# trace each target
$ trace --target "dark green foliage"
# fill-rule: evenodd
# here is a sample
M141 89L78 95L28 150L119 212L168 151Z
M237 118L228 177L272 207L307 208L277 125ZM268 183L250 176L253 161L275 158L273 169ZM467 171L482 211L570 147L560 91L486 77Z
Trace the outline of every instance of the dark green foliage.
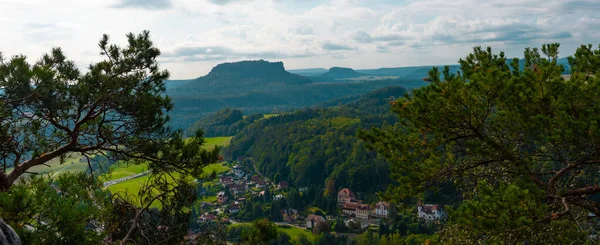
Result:
M263 212L262 206L260 204L258 205L255 204L253 207L252 216L253 217L256 219L256 218L260 218L264 217Z
M192 134L199 129L203 130L206 137L231 136L242 130L243 128L256 121L263 118L263 114L254 114L243 117L241 110L225 108L211 115L204 117L195 123L189 128L186 130L186 134Z
M298 111L259 121L247 127L232 140L231 144L225 151L225 155L233 159L239 156L245 156L253 160L257 167L263 174L272 178L278 174L285 180L296 186L323 186L327 178L334 180L337 187L349 187L356 191L373 191L385 189L389 183L387 163L372 152L367 151L364 146L364 142L358 140L355 135L358 129L381 126L387 123L393 123L397 120L389 111L390 95L400 96L406 92L402 87L390 87L373 92L353 102L343 106L324 109L310 109ZM289 204L293 207L298 202L294 200ZM327 202L323 207L327 210ZM374 114L378 112L383 114Z
M387 197L399 201L408 201L434 186L451 181L463 195L464 203L451 212L449 222L441 233L440 239L452 244L473 243L484 241L494 243L527 243L554 244L565 243L565 238L576 244L583 243L590 228L587 218L588 213L600 214L600 203L597 198L600 193L598 165L600 161L599 129L600 115L600 75L597 62L600 52L588 46L579 47L575 57L569 59L573 72L567 81L561 75L566 70L558 61L558 44L548 44L539 49L525 49L524 60L514 59L510 62L502 53L494 55L490 49L475 48L473 53L460 60L461 74L452 74L447 67L442 72L434 68L429 73L430 85L413 91L412 95L398 100L393 110L402 119L396 125L361 133L360 137L370 142L369 147L376 150L390 162L391 176L399 185L389 188Z
M243 120L243 115L241 111L233 109L225 108L212 115L206 117L200 120L193 125L190 129L194 133L197 129L201 129L207 137L223 136L227 136L231 135L235 133L230 134L229 129L233 124L242 120Z
M332 230L338 233L343 233L348 232L348 228L344 222L345 221L341 218L336 218L336 219L333 224L331 228L331 230Z
M272 240L276 239L278 234L276 225L274 223L270 222L266 219L260 219L252 222L252 228L248 230L242 234L242 239L244 242L244 244L253 245L264 245L269 244Z
M184 156L178 155L183 144L181 134L170 130L166 125L168 118L166 113L173 108L170 99L164 96L165 88L164 81L170 76L167 71L159 69L156 59L161 52L152 44L148 31L137 35L127 34L128 46L122 47L109 43L109 39L106 35L100 40L99 47L104 60L90 65L89 71L82 73L65 57L60 49L56 48L33 65L28 64L24 56L16 56L7 61L0 59L0 87L4 88L0 96L1 106L0 113L5 114L0 119L0 138L12 138L21 140L3 141L0 150L3 168L0 172L0 190L5 191L22 175L33 167L44 164L55 158L62 159L67 153L76 152L82 154L85 160L93 161L96 154L104 155L106 160L113 162L120 160L142 160L151 162L151 168L162 168L195 169L198 165L200 158L184 160L192 152L185 152ZM185 151L194 151L198 153L197 148L189 147ZM12 167L12 172L7 173L6 169Z
M10 218L21 232L26 222L38 229L30 234L23 231L24 240L32 240L34 244L78 244L95 243L107 234L112 241L123 240L123 244L133 241L137 244L180 244L187 232L189 213L187 209L196 197L189 178L201 178L203 167L218 160L218 149L209 150L201 149L204 139L200 130L192 138L184 139L181 133L165 126L170 118L166 115L172 108L171 100L165 96L165 81L170 73L160 69L156 60L161 52L152 44L148 30L137 35L127 34L127 46L121 47L110 43L107 34L98 43L103 60L90 65L85 73L79 71L72 61L67 60L60 49L56 48L32 65L28 64L24 56L15 56L8 60L0 59L0 156L2 160L0 168L0 209L12 209L15 218ZM112 193L112 205L117 206L108 213L104 213L106 193L99 191L99 183L94 182L94 176L85 181L78 177L57 177L61 194L57 195L51 187L41 187L43 180L33 179L31 183L23 183L13 186L36 166L43 165L54 159L64 160L69 153L79 153L91 168L87 173L99 173L96 168L120 161L136 164L147 163L152 171L150 177L138 193ZM160 210L149 210L152 203L161 205ZM103 227L100 233L96 233L96 227ZM19 206L21 201L27 201L26 206ZM33 199L27 195L37 195Z
M443 243L438 240L437 236L433 236L420 234L411 234L406 236L402 236L398 234L380 235L369 231L356 237L348 244L363 245L411 245L434 244L464 244L462 243Z
M83 174L73 174L67 173L58 176L54 179L39 177L34 177L28 180L22 180L8 191L0 193L0 217L15 229L24 244L99 244L110 230L103 230L97 234L96 229L101 229L111 217L112 207L111 199L107 192L101 190L101 184Z
M283 220L283 217L281 213L281 208L280 201L273 201L271 204L270 215L270 219L271 221L280 222Z

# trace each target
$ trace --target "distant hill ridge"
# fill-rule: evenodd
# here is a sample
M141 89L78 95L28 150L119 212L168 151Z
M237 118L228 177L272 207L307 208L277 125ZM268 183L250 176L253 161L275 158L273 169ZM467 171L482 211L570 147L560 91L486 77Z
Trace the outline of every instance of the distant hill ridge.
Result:
M324 74L320 76L326 77L339 78L350 78L363 76L364 75L358 72L357 72L351 68L339 67L332 67Z
M333 77L328 79L315 80L286 71L283 62L270 62L263 60L256 60L218 64L207 75L191 80L168 81L169 87L166 94L173 100L174 108L169 114L172 119L169 125L175 128L184 129L188 128L202 118L225 108L236 108L249 114L273 112L283 112L295 109L312 106L325 101L348 96L364 94L373 90L389 86L402 86L408 88L420 87L426 84L421 80L391 79L369 80L358 80L354 78L351 82ZM360 75L354 70L347 68L332 68L329 72L347 77ZM216 131L226 131L220 128Z

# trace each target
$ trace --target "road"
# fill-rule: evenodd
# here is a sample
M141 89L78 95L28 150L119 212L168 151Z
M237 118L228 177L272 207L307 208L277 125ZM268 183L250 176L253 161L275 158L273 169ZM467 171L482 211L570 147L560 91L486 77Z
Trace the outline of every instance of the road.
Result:
M148 171L134 175L132 175L117 179L108 181L104 183L104 187L108 187L122 182L125 181L141 177L146 175L150 173L152 171Z

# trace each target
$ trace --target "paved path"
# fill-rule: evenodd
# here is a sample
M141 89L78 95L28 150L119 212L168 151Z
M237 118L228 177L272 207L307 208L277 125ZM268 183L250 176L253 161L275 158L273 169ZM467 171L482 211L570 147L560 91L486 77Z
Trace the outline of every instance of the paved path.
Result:
M141 173L117 179L108 181L104 183L104 187L106 187L114 185L122 182L125 181L141 177L151 173L151 171L147 171L142 173Z

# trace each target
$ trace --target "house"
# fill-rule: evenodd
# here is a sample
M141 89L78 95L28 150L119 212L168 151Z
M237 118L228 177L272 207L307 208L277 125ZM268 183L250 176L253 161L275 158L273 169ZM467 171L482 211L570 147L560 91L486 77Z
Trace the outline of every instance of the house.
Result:
M238 156L236 160L237 160L238 164L239 163L245 160L245 156Z
M282 213L283 220L287 222L292 222L296 220L299 216L298 211L295 209L286 209L281 211Z
M219 181L223 186L228 185L233 183L233 178L229 176L221 176Z
M374 216L381 217L385 217L387 218L389 213L390 207L390 203L381 201L376 204L375 203L375 208L373 214Z
M209 213L205 213L199 218L199 222L204 222L215 221L217 218L218 217L213 214Z
M244 172L243 172L241 167L239 165L235 165L233 168L233 172L236 177L241 178L244 174Z
M308 190L308 187L299 187L298 190L300 192L304 192Z
M236 195L243 194L246 190L246 186L242 185L235 184L231 184L226 187L229 189L230 193L232 193Z
M278 194L274 196L273 195L273 200L279 200L283 198L283 195L282 194Z
M310 228L311 229L315 227L317 223L321 222L325 222L325 219L321 216L313 214L309 214L305 220L306 222L306 228Z
M343 205L344 203L351 202L356 198L356 196L351 190L347 188L344 188L338 192L338 203L339 205Z
M424 219L428 221L437 220L445 218L446 216L445 212L443 210L442 206L435 204L423 204L422 205L420 201L417 205L418 217Z
M356 218L358 219L367 220L370 218L371 210L370 206L369 205L361 204L359 205L358 205L355 211Z
M288 187L288 183L285 181L280 181L277 187L279 189L283 189Z
M221 203L226 203L228 199L228 198L223 191L222 191L217 194L217 202L223 204Z
M261 178L257 175L253 175L251 178L251 181L254 183L258 182L260 179Z
M263 180L259 180L258 183L257 181L255 187L258 188L263 188L267 186L267 182Z
M355 216L357 207L362 204L355 202L348 202L343 204L342 210L343 214L344 214L351 217Z
M228 209L230 213L236 213L240 211L240 207L239 204L233 204L229 205Z
M356 217L359 219L364 219L366 220L370 218L371 209L369 205L363 204L359 202L348 202L343 204L342 211L344 215L351 217Z

